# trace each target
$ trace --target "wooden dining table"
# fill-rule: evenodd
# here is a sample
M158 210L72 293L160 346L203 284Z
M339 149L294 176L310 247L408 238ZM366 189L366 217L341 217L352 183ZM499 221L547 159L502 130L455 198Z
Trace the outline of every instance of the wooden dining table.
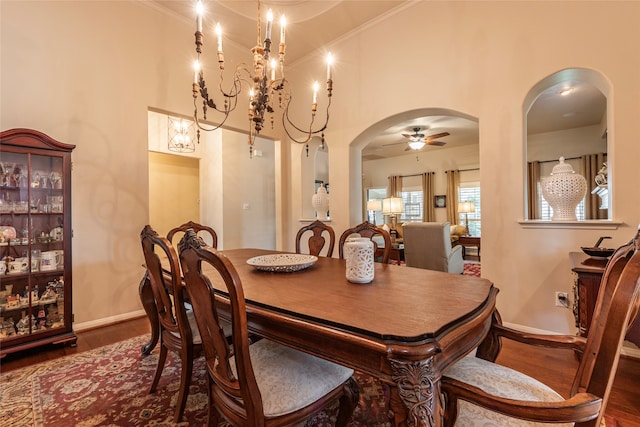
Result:
M222 251L237 269L245 293L249 332L371 375L390 386L394 424L398 426L441 426L443 406L440 397L440 379L446 368L474 349L484 339L491 325L498 289L487 279L395 265L376 263L374 281L368 284L351 283L345 279L346 260L321 257L310 267L291 273L261 271L246 263L252 257L279 252L259 249L235 249ZM150 285L145 275L139 289L141 300L151 322L152 338L142 349L143 354L149 354L158 341L157 315ZM215 288L220 290L221 317L228 306L223 285L213 280Z

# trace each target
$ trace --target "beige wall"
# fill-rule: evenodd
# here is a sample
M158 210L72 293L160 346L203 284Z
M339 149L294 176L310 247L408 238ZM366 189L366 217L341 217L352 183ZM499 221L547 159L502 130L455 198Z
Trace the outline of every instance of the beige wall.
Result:
M336 57L332 119L326 135L329 148L332 226L340 231L362 219L362 170L359 152L373 126L388 117L409 110L433 107L450 109L477 118L480 130L480 163L483 188L483 273L500 287L499 306L506 321L531 327L563 332L574 330L569 310L553 307L554 290L571 291L567 253L605 233L614 237L611 245L626 241L640 220L640 209L635 182L640 136L640 51L628 47L640 39L640 2L408 2L406 8L329 47ZM141 2L13 1L0 1L0 128L28 127L38 129L61 141L78 145L73 154L74 306L76 321L85 326L139 311L136 286L142 274L138 234L148 219L147 181L147 108L152 107L187 115L193 110L190 88L193 53L193 23L166 17ZM611 181L615 187L614 218L626 224L615 230L522 227L524 189L523 100L535 82L561 69L578 66L597 70L612 84L609 119ZM283 198L275 202L276 246L291 250L301 209L300 168L301 145L276 145L273 156L276 165L275 190ZM322 74L322 52L313 52L308 59L288 69L288 78L298 87ZM246 128L246 117L238 113L228 124L239 129ZM230 62L239 55L230 45L224 55Z
M571 292L572 281L567 254L605 234L613 236L612 246L628 241L640 221L640 206L635 181L640 135L640 51L623 47L640 38L640 2L471 2L411 2L401 11L330 47L336 59L332 120L328 132L332 207L332 225L340 231L362 219L362 171L359 158L361 147L375 131L374 127L387 118L402 112L431 107L451 109L477 118L480 131L479 154L483 200L483 274L500 288L499 307L505 321L543 330L574 332L574 322L570 310L554 307L555 290ZM525 160L523 103L527 94L536 83L554 72L571 67L591 68L604 75L613 88L609 101L610 172L614 187L613 218L625 223L616 230L605 230L594 227L531 228L523 227ZM291 79L304 79L313 73L318 58L309 58ZM290 150L294 159L299 149L294 146ZM295 165L291 181L296 182Z

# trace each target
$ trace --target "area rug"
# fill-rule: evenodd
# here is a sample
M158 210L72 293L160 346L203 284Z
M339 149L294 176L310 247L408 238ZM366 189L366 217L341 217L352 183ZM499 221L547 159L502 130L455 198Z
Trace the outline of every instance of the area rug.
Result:
M481 277L481 264L478 262L471 262L465 261L463 267L463 274L466 275L478 277Z
M172 421L178 389L180 370L179 360L170 353L156 393L149 394L148 389L157 361L157 349L148 357L140 357L140 346L149 339L146 335L104 347L57 359L0 375L0 425L4 427L28 427L153 426L157 427L174 426L202 426L206 424L207 403L206 388L206 377L202 358L196 359L190 391L183 419L176 425ZM371 376L355 373L360 389L360 399L349 427L390 427L389 388ZM337 412L337 403L308 420L305 427L329 427L334 425ZM617 427L615 420L607 418L606 427ZM227 423L221 423L219 427L228 427Z
M148 340L148 336L142 336L112 345L54 360L0 375L0 425L4 427L35 427L144 426L206 426L207 404L206 375L202 357L196 360L186 408L182 421L177 425L172 422L179 384L180 368L179 359L170 353L156 392L149 395L148 390L157 362L157 349L148 357L140 357L140 346ZM388 408L389 398L389 388L370 376L356 373L361 393L359 404L354 413L350 427L391 427ZM338 408L337 403L317 414L305 424L309 427L327 427L334 426ZM223 422L219 427L228 426Z

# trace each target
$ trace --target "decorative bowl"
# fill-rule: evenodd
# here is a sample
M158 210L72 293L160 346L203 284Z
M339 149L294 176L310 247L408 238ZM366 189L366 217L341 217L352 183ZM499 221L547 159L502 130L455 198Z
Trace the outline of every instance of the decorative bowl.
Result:
M591 247L581 247L584 253L594 258L598 258L603 259L610 257L614 253L615 249L611 248Z
M318 258L312 255L283 253L281 254L272 254L255 257L247 260L247 264L248 264L259 270L274 272L295 272L306 268L314 264Z

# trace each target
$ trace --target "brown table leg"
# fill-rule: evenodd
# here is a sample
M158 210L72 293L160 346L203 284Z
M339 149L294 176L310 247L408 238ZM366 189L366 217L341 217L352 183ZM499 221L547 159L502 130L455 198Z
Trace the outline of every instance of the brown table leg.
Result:
M159 321L154 297L150 282L147 274L145 274L139 285L139 295L144 309L149 319L151 327L151 334L150 341L141 347L141 354L144 356L148 356L157 344L159 337Z
M433 367L433 356L428 359L419 361L392 361L393 379L397 386L391 389L391 407L395 417L394 422L396 426L419 427L436 427L442 425L442 408L440 398L440 379Z

